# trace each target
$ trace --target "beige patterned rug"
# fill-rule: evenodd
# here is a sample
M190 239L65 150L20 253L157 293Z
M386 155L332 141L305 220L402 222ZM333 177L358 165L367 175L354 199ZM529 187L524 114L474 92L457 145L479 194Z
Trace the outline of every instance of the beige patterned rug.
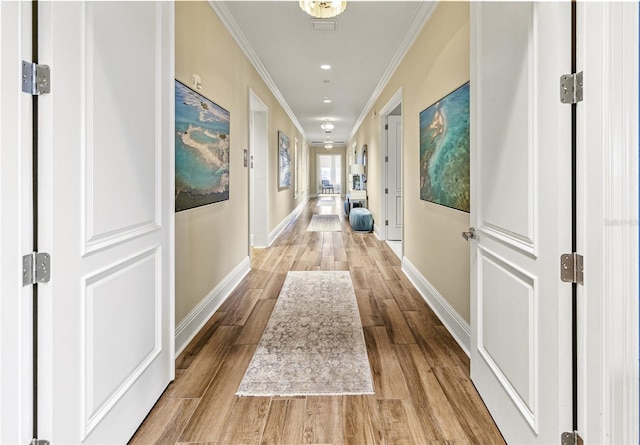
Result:
M339 216L335 214L314 214L306 231L341 231L341 227L340 223Z
M267 326L239 388L236 394L240 396L296 396L373 394L373 384L360 317L349 271L290 271L287 276Z

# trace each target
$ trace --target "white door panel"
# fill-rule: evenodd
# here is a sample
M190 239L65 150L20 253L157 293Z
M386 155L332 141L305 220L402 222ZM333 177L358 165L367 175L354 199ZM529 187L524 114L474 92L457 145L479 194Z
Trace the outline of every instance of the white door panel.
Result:
M259 248L267 247L269 243L268 211L269 209L268 188L268 109L254 92L250 91L249 97L250 119L250 132L249 136L250 154L249 164L250 174L250 245Z
M51 253L53 278L43 289L42 363L41 436L57 443L124 443L130 438L173 376L173 186L174 127L173 6L166 2L53 2L40 5L40 60L52 67L52 92L40 98L41 172L41 248Z
M477 239L471 243L472 337L471 366L472 379L508 443L546 444L559 442L561 431L571 431L571 287L559 279L559 260L561 253L571 252L571 163L570 106L561 104L559 98L559 77L570 70L570 3L488 3L471 5L472 55L472 201L471 224L477 229Z
M387 152L388 156L387 171L387 182L388 194L386 195L388 223L386 240L397 241L402 239L402 183L403 179L402 172L402 120L401 116L388 116L387 121L388 128L387 135Z
M31 2L4 2L0 3L0 239L0 444L30 443L32 435L32 286L22 287L22 256L33 250L32 173L32 97L21 90L21 60L30 61L32 42L31 13Z

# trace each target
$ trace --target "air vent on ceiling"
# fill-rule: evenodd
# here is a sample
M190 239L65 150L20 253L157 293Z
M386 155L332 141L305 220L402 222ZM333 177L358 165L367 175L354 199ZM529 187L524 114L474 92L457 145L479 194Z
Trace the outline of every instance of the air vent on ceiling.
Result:
M311 19L313 31L324 32L333 32L337 31L337 21L328 19Z

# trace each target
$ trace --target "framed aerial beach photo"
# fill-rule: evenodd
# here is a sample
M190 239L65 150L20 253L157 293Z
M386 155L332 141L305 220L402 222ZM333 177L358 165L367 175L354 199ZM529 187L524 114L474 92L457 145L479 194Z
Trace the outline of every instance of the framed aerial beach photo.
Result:
M229 199L230 114L228 111L176 80L175 88L175 211L177 212L222 201Z
M469 155L470 139L470 86L468 82L419 113L420 133L420 199L466 212L470 212L470 159Z
M283 190L291 187L291 163L289 146L290 148L290 140L288 136L282 132L278 130L278 190Z

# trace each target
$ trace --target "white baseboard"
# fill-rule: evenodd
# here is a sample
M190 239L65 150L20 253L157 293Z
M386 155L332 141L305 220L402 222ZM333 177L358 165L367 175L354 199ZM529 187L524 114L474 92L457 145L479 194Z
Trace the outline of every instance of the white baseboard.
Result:
M433 286L417 269L405 256L402 261L402 270L417 289L427 303L439 318L451 334L456 341L468 356L470 355L470 326L455 310L449 303Z
M282 220L274 230L269 233L268 238L268 248L273 243L284 229L293 221L294 221L301 212L305 207L309 199L308 197L300 204L286 217Z
M379 241L383 241L386 239L385 238L382 227L374 223L374 226L373 231L375 235Z
M201 329L220 306L228 297L233 290L248 273L251 270L250 259L248 256L226 276L176 327L175 332L175 356L178 356Z

